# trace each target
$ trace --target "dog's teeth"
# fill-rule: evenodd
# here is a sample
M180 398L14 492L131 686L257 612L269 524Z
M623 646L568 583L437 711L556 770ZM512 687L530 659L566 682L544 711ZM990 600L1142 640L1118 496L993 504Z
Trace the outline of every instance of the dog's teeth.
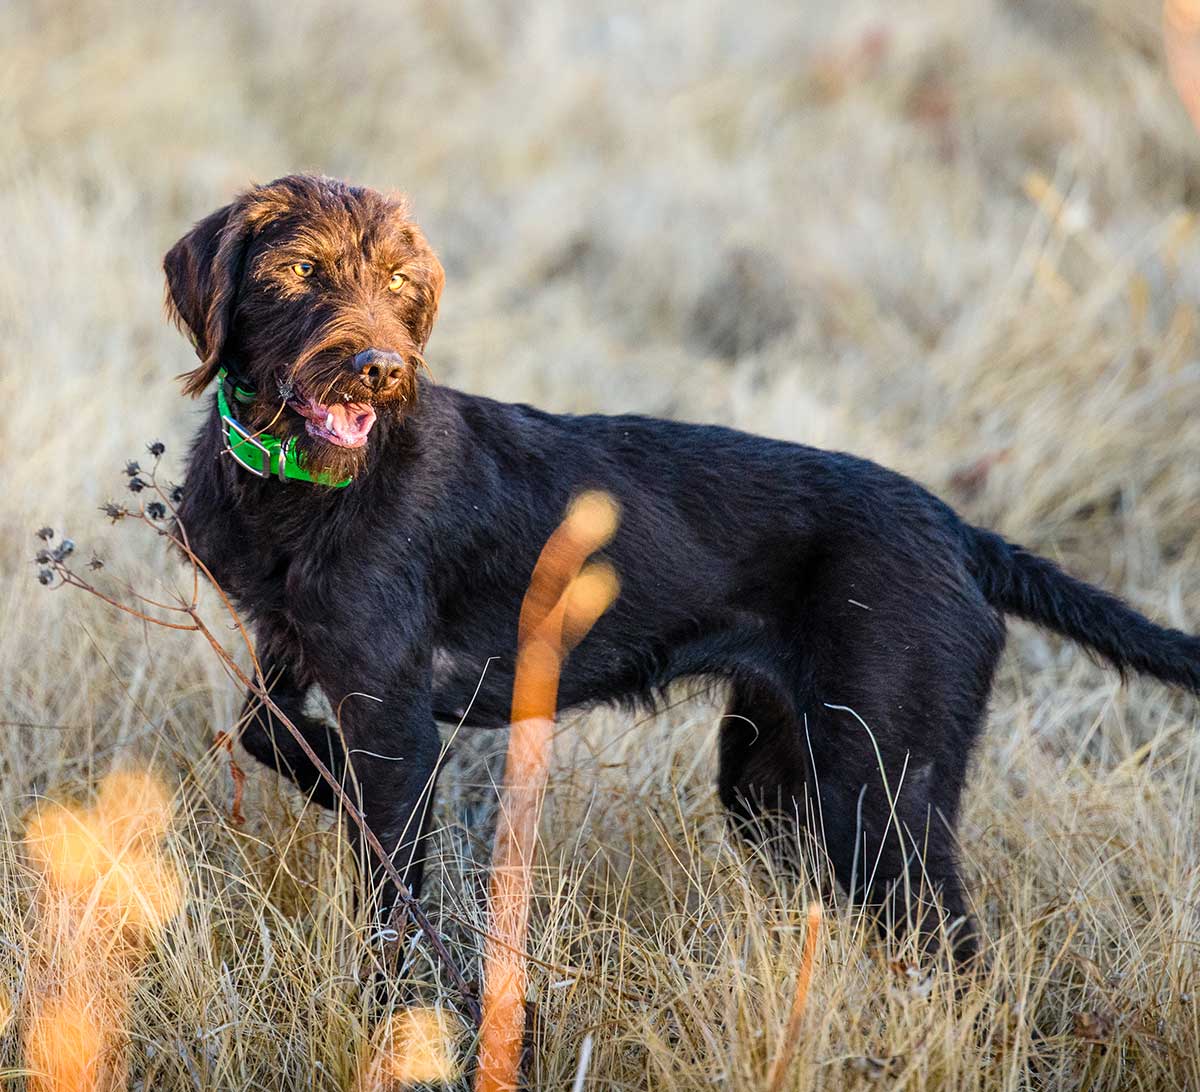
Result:
M324 427L331 432L333 430L334 418L332 412L329 412L326 419Z

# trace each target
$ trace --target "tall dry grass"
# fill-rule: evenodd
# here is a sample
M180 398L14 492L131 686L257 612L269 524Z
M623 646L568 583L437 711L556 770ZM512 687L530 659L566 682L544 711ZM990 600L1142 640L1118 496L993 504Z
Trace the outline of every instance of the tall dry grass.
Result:
M337 830L271 775L251 770L244 827L231 824L228 761L208 745L236 716L238 695L197 642L146 631L87 600L35 586L32 528L51 522L147 590L182 578L151 543L106 526L96 507L120 488L119 465L158 436L178 468L198 410L180 401L170 378L188 365L188 348L161 319L160 255L188 224L249 181L307 167L409 191L450 276L429 359L441 381L562 410L633 410L707 420L866 454L923 479L969 515L1058 558L1171 624L1200 630L1200 363L1197 354L1197 140L1162 74L1155 4L1123 0L986 0L668 5L299 3L175 4L121 0L18 0L0 6L0 403L2 600L0 634L0 1066L18 1086L37 878L20 842L32 802L53 793L86 806L107 770L151 766L174 787L176 824L163 849L184 880L183 910L137 968L128 1007L129 1074L133 1088L356 1088L375 1063L387 1029L365 988L380 955L354 902L354 871ZM1074 650L1016 626L963 822L964 854L992 952L989 974L956 1000L950 983L877 946L844 901L825 915L790 1087L1018 1089L1032 1067L1046 1088L1152 1089L1200 1086L1198 720L1195 702L1140 681L1124 688ZM544 1033L535 1064L538 1087L567 1088L582 1067L585 1088L761 1088L781 1048L800 968L806 906L821 876L794 883L730 845L711 790L720 694L683 692L655 719L601 711L560 725L536 871L532 982ZM458 736L464 774L444 778L439 861L428 894L465 964L477 966L480 938L449 915L480 923L489 775ZM430 1005L450 999L420 944L402 966Z

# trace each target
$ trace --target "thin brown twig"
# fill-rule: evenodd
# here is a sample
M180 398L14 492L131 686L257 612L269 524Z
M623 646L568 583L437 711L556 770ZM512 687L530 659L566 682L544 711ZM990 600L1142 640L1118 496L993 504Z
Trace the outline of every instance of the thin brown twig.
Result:
M183 631L196 631L198 627L193 624L174 623L154 617L120 602L107 595L60 564L59 571L63 586L69 585L88 592L115 608L140 620L166 628Z
M222 731L217 733L213 745L213 749L221 749L227 751L231 778L233 782L234 792L230 810L230 816L233 823L239 827L245 825L245 817L242 806L246 776L234 757L233 750L234 739L230 733Z

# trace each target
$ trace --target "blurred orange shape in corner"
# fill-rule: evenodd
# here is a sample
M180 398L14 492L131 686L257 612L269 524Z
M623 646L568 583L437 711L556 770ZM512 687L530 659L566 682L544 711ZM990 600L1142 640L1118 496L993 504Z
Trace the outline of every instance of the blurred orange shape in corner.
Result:
M1177 91L1195 126L1200 130L1200 0L1165 0L1163 10L1164 45L1169 73Z
M167 792L147 773L126 772L104 778L92 808L41 801L27 819L24 842L29 861L40 874L37 932L32 939L24 1041L30 1088L38 1092L114 1092L125 1085L126 1015L131 978L137 959L182 906L182 878L159 844L172 819Z

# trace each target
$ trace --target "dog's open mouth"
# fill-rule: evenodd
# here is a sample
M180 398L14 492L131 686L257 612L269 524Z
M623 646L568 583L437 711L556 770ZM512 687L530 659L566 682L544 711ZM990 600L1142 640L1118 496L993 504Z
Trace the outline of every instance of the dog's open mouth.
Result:
M310 398L291 402L294 409L306 419L306 430L312 436L342 447L357 448L365 445L376 418L376 411L369 402L344 402L324 404Z

